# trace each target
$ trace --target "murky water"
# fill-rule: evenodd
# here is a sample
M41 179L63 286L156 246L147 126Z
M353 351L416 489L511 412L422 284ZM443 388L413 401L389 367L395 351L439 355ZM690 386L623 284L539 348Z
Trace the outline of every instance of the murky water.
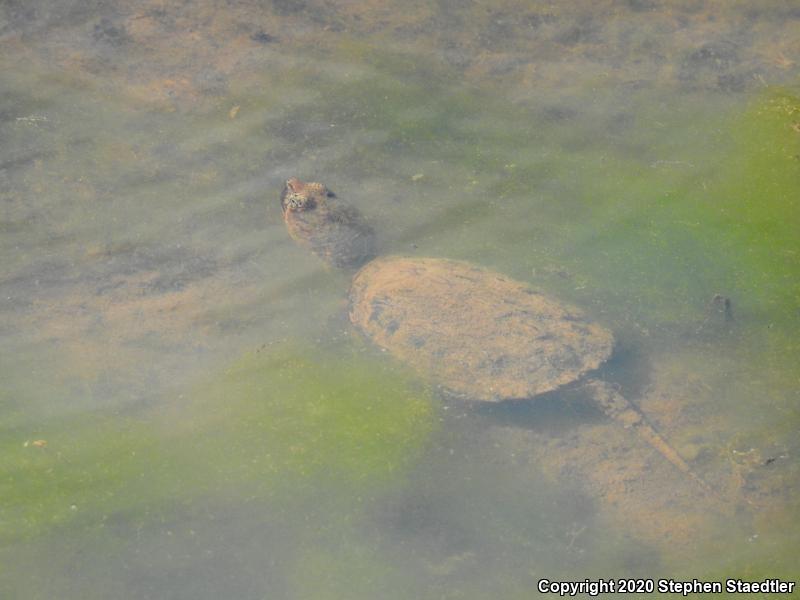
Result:
M531 598L540 579L659 577L756 580L797 577L800 290L800 10L790 2L446 2L153 2L3 2L0 11L0 589L8 598ZM600 414L576 388L519 405L484 408L451 398L362 339L347 322L345 301L350 273L333 271L288 239L277 198L288 176L322 181L365 214L380 236L381 252L463 259L501 271L582 308L617 335L617 351L600 375L618 385L721 497L710 496L631 433Z

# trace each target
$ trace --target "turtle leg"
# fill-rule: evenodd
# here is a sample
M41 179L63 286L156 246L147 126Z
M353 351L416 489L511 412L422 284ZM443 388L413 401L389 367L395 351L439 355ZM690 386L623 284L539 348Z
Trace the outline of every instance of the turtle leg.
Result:
M585 385L590 390L593 399L607 415L620 423L626 428L633 428L639 436L654 448L666 459L697 482L704 490L716 497L716 492L708 483L698 476L678 453L646 420L643 414L621 395L613 385L601 380L591 379Z

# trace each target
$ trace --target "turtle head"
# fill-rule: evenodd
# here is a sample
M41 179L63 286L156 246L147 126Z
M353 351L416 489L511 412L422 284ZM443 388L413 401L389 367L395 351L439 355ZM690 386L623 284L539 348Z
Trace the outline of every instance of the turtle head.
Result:
M319 204L324 202L327 197L335 197L335 194L326 188L323 184L317 183L305 183L294 177L286 181L281 196L281 205L284 213L290 212L299 212L313 210Z

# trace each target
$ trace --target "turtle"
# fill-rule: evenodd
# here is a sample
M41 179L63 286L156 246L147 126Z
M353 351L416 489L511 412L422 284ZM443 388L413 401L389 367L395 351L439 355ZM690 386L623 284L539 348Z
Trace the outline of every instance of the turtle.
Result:
M283 216L290 236L332 266L356 270L349 291L349 320L366 338L452 394L479 402L522 401L572 385L584 385L596 405L610 418L635 431L663 457L709 492L711 488L647 420L641 411L621 394L618 387L593 375L613 354L615 340L611 331L589 318L583 311L501 273L463 261L441 258L392 255L376 257L375 234L356 208L339 200L325 185L292 178L286 181L281 197Z

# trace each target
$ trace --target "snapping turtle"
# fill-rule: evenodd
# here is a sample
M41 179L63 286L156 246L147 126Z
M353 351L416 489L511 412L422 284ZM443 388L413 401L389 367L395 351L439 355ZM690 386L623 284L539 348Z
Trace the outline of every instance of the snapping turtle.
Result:
M685 461L611 384L587 376L612 355L614 340L613 333L588 319L581 310L544 295L525 284L491 270L455 260L393 256L374 259L374 234L355 208L340 203L323 184L304 183L293 177L286 182L281 198L284 219L291 237L335 267L361 267L354 276L349 294L351 322L373 342L458 395L485 402L528 399L573 383L582 382L598 406L609 416L636 432L665 458L708 490L707 484L695 474Z

